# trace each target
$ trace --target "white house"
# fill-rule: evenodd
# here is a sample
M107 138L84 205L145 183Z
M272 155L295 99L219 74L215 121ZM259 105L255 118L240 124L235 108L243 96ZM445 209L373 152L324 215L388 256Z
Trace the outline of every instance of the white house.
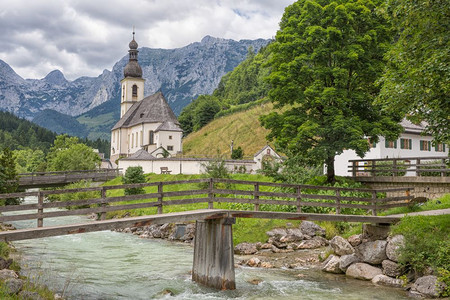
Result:
M129 61L124 70L124 79L121 80L121 108L120 119L111 130L111 161L115 162L118 158L127 157L142 149L150 153L158 149L165 149L161 152L167 152L172 156L182 151L182 131L175 115L161 92L148 96L144 98L144 84L145 80L142 77L142 70L138 62L138 45L134 38L133 32L133 39L129 45Z
M425 127L424 124L416 125L405 119L401 123L404 129L404 131L396 141L389 141L382 137L381 136L379 142L371 146L370 151L365 154L364 159L398 158L421 157L440 157L448 155L448 147L444 144L434 144L432 136L426 135L422 135ZM348 172L349 160L363 159L353 150L346 150L340 155L335 157L335 169L336 175L343 176L347 176L352 175Z

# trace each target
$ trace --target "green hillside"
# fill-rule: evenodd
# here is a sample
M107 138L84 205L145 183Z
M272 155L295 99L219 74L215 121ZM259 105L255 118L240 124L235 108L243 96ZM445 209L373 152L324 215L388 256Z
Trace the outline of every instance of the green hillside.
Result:
M212 157L217 156L218 151L225 158L230 158L231 153L230 144L233 139L235 148L239 146L244 150L244 157L251 157L258 151L267 144L265 137L269 132L260 125L259 118L261 115L269 113L274 108L271 102L266 102L257 105L247 110L238 112L215 119L199 130L188 135L183 141L183 154L186 156L205 156Z

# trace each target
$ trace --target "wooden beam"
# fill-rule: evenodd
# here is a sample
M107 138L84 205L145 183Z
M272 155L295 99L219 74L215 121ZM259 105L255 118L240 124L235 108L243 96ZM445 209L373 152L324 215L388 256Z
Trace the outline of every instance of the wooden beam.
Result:
M207 220L227 217L227 210L206 210L199 210L147 216L99 221L94 221L87 223L64 225L60 226L44 227L28 229L23 229L0 232L0 240L7 241L12 241L47 237L83 233L107 230L111 230L129 227L140 227L155 224L159 224L191 221L198 220Z

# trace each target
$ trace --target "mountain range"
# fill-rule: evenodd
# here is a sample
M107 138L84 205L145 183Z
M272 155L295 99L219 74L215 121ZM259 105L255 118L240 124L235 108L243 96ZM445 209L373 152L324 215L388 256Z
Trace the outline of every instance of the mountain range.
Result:
M122 59L115 63L111 71L105 70L97 77L81 77L73 81L67 81L62 72L56 70L49 73L44 79L23 79L5 62L0 59L0 110L8 111L58 133L66 133L94 139L99 138L109 138L111 126L119 119L120 91L120 81L123 77L123 69L129 59L126 54ZM183 108L199 95L212 93L217 86L222 76L236 67L246 56L250 47L256 51L268 44L270 40L243 40L237 41L206 36L199 42L193 43L181 48L171 49L154 49L143 47L139 49L139 62L143 71L143 76L146 80L144 88L144 94L149 95L161 90L175 113L179 114Z

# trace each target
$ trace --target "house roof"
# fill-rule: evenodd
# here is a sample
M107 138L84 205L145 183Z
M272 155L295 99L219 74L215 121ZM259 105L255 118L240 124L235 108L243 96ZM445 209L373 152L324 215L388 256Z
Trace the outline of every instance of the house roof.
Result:
M421 134L425 129L427 124L424 122L419 123L421 124L415 124L410 121L406 119L403 119L400 123L400 124L404 129L405 133L412 133Z
M159 93L154 94L134 103L121 119L116 123L112 129L113 130L120 128L125 128L134 126L138 124L147 123L160 123L171 122L178 126L179 124L175 115L172 110L169 106L165 98L161 92L157 92Z
M267 146L264 146L261 150L257 152L254 156L255 157L257 156L268 148L270 148L274 153L274 154L279 156L275 151L270 145L265 145Z
M150 160L156 158L153 156L149 153L143 149L140 149L127 158L127 160Z
M175 123L173 122L168 121L170 122L165 122L158 127L155 131L155 132L162 131L175 131L180 132L184 131Z

